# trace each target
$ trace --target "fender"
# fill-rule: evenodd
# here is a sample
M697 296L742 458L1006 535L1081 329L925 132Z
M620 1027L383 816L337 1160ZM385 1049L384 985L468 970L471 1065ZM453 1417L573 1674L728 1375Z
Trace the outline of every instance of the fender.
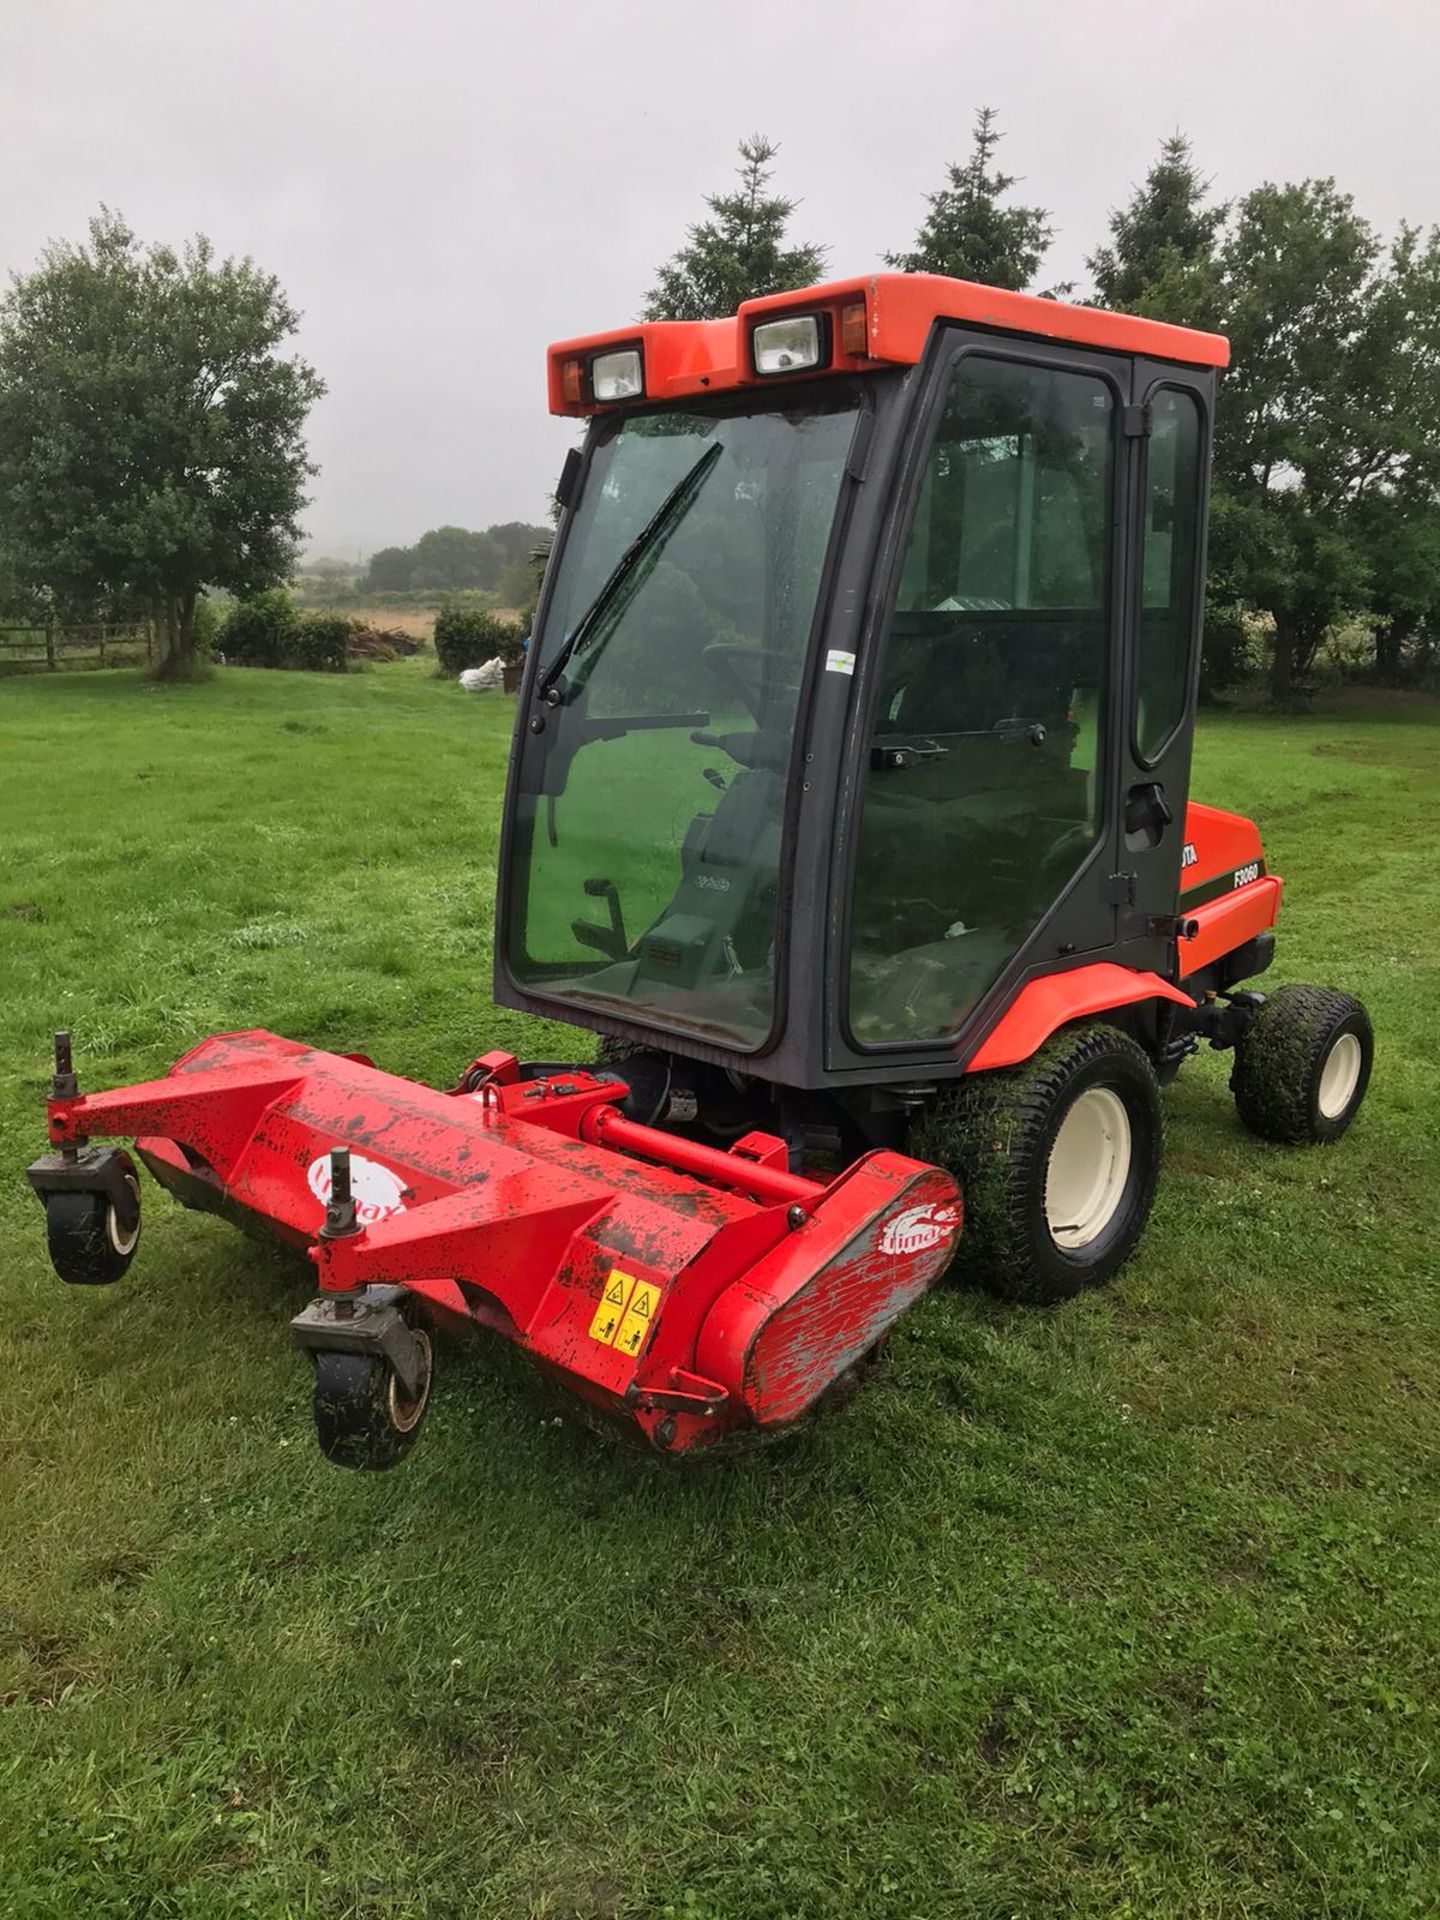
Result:
M1111 962L1100 962L1029 980L969 1062L967 1072L1014 1065L1031 1057L1058 1028L1086 1016L1161 997L1193 1010L1195 999L1153 972L1139 971Z

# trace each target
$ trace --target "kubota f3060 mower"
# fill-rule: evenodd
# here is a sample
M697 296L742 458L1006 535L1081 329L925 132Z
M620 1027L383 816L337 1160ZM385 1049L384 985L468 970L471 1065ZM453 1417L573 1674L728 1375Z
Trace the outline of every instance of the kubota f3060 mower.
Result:
M1331 1142L1351 1123L1371 1073L1371 1025L1358 1001L1328 988L1245 989L1270 964L1280 891L1249 820L1189 801L1212 405L1227 346L1218 337L934 277L886 275L755 300L724 321L643 325L558 345L548 357L551 410L591 422L560 483L563 513L519 701L497 892L495 998L601 1035L599 1063L556 1066L484 1054L444 1093L259 1030L207 1039L157 1082L84 1096L59 1036L48 1155L30 1169L61 1278L85 1285L118 1279L139 1239L139 1183L120 1137L182 1203L260 1223L310 1252L320 1295L292 1324L314 1365L319 1441L336 1462L385 1467L411 1445L430 1396L434 1326L471 1322L511 1339L582 1398L669 1451L786 1427L848 1387L898 1316L951 1265L1010 1296L1051 1303L1112 1276L1142 1233L1160 1172L1162 1086L1201 1042L1232 1050L1240 1118L1272 1141Z

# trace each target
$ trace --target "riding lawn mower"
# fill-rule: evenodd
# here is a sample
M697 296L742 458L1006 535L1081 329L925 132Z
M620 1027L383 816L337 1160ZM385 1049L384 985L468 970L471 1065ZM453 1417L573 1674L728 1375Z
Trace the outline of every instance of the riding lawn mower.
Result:
M589 425L560 478L561 514L519 695L496 890L494 999L599 1035L598 1059L536 1063L484 1052L443 1092L258 1029L205 1039L156 1082L81 1094L67 1035L57 1036L49 1153L29 1169L60 1278L82 1286L118 1280L140 1239L139 1161L181 1203L261 1227L309 1253L319 1293L291 1325L314 1367L315 1426L328 1458L351 1467L392 1466L413 1444L430 1397L437 1329L476 1325L514 1342L573 1393L659 1450L680 1454L786 1429L849 1391L904 1310L949 1269L1014 1298L1047 1305L1109 1280L1136 1247L1161 1172L1163 1087L1202 1044L1231 1051L1239 1118L1266 1140L1333 1142L1365 1096L1374 1043L1364 1007L1344 992L1300 985L1261 994L1282 892L1251 821L1190 799L1213 401L1227 346L1218 336L933 276L885 274L751 300L725 320L640 324L550 349L550 410Z

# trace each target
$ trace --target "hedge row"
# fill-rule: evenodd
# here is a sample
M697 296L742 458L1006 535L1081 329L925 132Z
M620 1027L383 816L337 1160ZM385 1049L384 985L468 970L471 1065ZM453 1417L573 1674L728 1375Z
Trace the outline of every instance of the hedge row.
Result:
M434 645L442 673L453 678L465 669L481 665L498 656L504 664L515 665L523 659L523 632L518 625L479 608L447 604L438 615L434 631Z
M337 613L299 612L284 589L275 589L232 607L216 635L215 648L228 664L325 672L345 672L350 659L388 660L419 651L420 642L402 632L377 629L358 619Z

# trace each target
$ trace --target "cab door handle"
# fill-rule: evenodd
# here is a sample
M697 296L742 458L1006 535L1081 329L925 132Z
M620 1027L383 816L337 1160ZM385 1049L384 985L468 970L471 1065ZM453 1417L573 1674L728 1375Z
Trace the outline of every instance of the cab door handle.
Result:
M1157 845L1165 829L1173 823L1174 816L1162 786L1157 782L1145 782L1133 786L1125 798L1124 825L1127 848L1132 851Z

